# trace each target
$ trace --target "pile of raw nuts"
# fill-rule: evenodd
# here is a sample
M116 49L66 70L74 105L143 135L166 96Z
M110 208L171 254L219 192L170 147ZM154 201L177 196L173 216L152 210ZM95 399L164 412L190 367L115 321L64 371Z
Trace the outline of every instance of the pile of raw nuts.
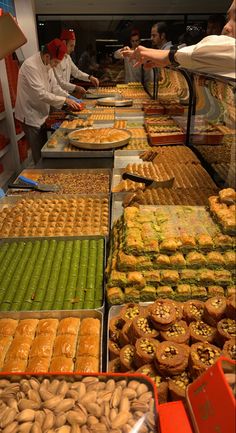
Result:
M58 376L45 378L41 376L28 378L18 376L9 380L5 378L0 379L0 432L5 433L107 433L128 433L132 431L139 433L156 433L157 427L155 413L155 404L152 390L145 378L141 381L137 379L121 377L114 379L112 378L89 376L72 379Z

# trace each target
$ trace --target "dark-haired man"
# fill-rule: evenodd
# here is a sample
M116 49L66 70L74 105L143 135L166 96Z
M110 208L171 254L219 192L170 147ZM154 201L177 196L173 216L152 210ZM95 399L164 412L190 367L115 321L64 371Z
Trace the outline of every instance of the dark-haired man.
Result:
M66 52L66 48L64 43L58 39L54 39L51 43L46 44L42 51L36 53L24 61L19 71L17 90L17 95L15 109L15 118L21 122L27 140L31 146L33 159L36 164L41 156L41 149L47 139L46 131L43 127L51 106L59 109L65 104L75 109L80 109L80 106L74 101L68 98L68 93L61 88L57 83L52 68L61 62Z
M151 37L152 47L158 49L162 49L162 50L170 48L172 45L168 27L166 23L164 22L159 22L155 24L154 24L151 29Z

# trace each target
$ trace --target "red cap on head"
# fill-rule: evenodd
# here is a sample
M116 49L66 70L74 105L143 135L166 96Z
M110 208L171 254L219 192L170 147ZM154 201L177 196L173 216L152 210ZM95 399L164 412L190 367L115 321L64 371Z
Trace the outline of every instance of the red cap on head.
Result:
M73 30L63 29L65 30L62 30L60 38L62 40L74 40L76 39L75 34Z
M65 44L59 39L55 39L53 40L47 44L47 48L51 58L61 60L63 59L67 51Z

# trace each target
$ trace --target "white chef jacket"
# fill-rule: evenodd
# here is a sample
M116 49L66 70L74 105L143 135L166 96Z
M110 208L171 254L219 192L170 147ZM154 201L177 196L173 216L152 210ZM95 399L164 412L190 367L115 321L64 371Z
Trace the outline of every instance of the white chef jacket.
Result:
M218 36L213 34L212 36L208 36L202 39L198 44L181 48L176 52L175 57L176 60L182 67L198 71L220 75L232 78L236 78L235 70L236 54L236 42L234 38L223 35Z
M125 77L125 83L134 82L141 82L142 80L142 66L134 67L134 65L137 61L135 59L131 59L127 57L123 57L122 52L121 54L121 49L114 51L114 58L118 59L122 59L124 61ZM145 70L144 68L144 82L147 83L153 80L153 74L151 70Z
M62 107L68 94L57 83L52 69L45 66L41 58L40 51L24 61L20 69L18 78L17 95L15 109L15 117L22 122L35 127L39 127L43 125L49 113L50 105L58 109Z
M53 70L58 83L61 87L63 89L70 93L72 93L75 89L76 85L71 83L70 84L70 79L71 75L75 78L85 81L90 81L89 78L89 74L86 73L79 70L72 60L70 55L66 54L63 59Z

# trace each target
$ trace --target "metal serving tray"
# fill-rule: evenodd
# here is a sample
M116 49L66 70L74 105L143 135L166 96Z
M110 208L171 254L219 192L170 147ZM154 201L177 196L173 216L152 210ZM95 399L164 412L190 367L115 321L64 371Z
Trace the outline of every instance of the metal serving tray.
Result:
M102 311L90 310L53 310L51 311L46 311L12 312L0 312L0 319L9 318L18 320L25 319L39 319L54 318L60 320L67 317L75 317L83 319L88 317L91 318L95 318L100 320L100 356L99 358L100 368L102 372L103 352L103 315ZM6 373L0 373L5 375Z
M33 180L38 181L41 175L46 174L46 175L55 174L67 174L69 173L73 175L84 174L91 174L95 171L99 174L104 173L105 175L109 175L109 191L111 188L112 173L110 169L76 169L44 169L30 168L28 169L24 169L15 180L14 183L17 183L19 179L19 176L22 176L27 177ZM11 195L11 189L8 189L7 192L7 196L14 195L15 197L16 193ZM14 189L14 191L17 191L19 195L21 195L23 190L19 189ZM81 194L86 195L86 193L78 193ZM25 190L24 191L28 192L31 190ZM41 192L40 195L41 197Z
M106 98L102 98L97 101L97 105L102 106L112 106L119 107L132 106L133 104L133 100L131 99L118 99L115 97L104 97Z
M109 350L108 346L109 338L109 324L111 319L119 315L121 310L126 304L122 304L122 305L111 306L108 313L107 328L107 344L106 363L106 370L108 373L109 359ZM153 303L151 302L139 302L139 305L144 307L147 306L148 306Z
M43 198L48 200L59 199L81 198L85 197L87 200L88 196L87 197L85 193L79 194L63 194L59 195L54 193L42 193L40 196L35 194L36 195L30 195L30 200L38 200ZM10 207L10 208L14 206L19 201L25 198L25 196L15 195L16 196L11 196L3 197L0 201L0 212L5 208ZM108 199L108 207L109 211L108 220L108 231L107 235L104 236L107 237L109 236L109 232L110 210L110 194L100 193L98 193L93 195L89 195L89 198L95 198L93 199L101 198L99 199L106 198ZM95 236L101 236L103 237L104 235L99 233ZM35 239L37 237L31 237L31 239ZM59 236L51 236L56 238ZM9 238L5 238L3 239L7 239Z
M48 148L45 144L41 150L42 159L43 158L73 158L71 159L78 158L113 158L113 156L114 150L107 150L91 151L80 149L67 150L66 152L65 148L64 150L65 144L59 146L55 148Z
M100 149L101 150L109 149L113 148L112 149L123 146L127 144L131 138L131 133L127 130L121 130L126 132L127 134L127 138L118 141L99 143L92 143L79 141L73 138L73 132L68 135L69 140L72 145L86 149L93 150L95 145L97 149L94 150L96 150ZM87 128L83 129L86 130L86 129Z
M24 237L6 238L0 239L0 247L4 243L23 242L40 240L41 241L46 240L50 241L54 239L62 241L77 240L91 240L95 239L96 240L103 239L104 241L103 269L103 296L102 303L101 307L97 308L90 309L70 310L58 310L59 311L63 312L66 311L72 312L75 311L82 311L80 312L87 311L96 311L104 313L105 309L105 300L106 296L105 291L105 271L107 259L107 240L105 236L95 236L97 235L91 236L88 235L84 236L77 236L45 237L47 236L41 237ZM21 314L32 312L33 315L37 312L41 312L45 313L47 311L49 313L57 310L40 310L24 311L15 312L11 310L9 311L0 311L0 319L2 314L12 313L17 314L23 313Z

